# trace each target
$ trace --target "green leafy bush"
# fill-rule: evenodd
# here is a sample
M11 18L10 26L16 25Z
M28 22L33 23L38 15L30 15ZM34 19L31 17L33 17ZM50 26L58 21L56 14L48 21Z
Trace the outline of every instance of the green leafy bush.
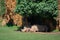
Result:
M5 6L5 0L0 0L0 16L4 14L5 12L6 7Z
M31 15L38 15L43 18L49 18L47 19L52 18L53 18L57 17L58 13L57 7L58 9L57 4L58 6L57 1L58 0L17 0L17 6L16 4L15 12L20 14L24 16L28 16L27 17Z

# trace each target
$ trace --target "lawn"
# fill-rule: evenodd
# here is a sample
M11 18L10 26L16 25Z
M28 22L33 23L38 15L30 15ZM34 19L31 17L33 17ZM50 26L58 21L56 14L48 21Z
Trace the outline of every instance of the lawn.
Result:
M15 26L13 27L0 27L0 40L60 40L60 34L48 34L36 33L26 32L28 33L24 32L16 31L17 27Z

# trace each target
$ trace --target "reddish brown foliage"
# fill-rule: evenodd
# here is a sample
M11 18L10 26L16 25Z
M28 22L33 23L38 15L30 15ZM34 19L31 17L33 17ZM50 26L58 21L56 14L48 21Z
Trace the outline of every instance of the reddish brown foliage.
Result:
M20 26L22 26L23 22L22 23L23 19L22 21L23 17L21 15L17 14L15 14L12 18L15 25Z

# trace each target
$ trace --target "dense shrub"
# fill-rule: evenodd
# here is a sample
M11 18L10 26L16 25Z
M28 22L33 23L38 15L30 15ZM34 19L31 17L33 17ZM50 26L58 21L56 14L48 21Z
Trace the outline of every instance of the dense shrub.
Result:
M5 4L5 0L0 0L0 16L4 14L5 12L5 7L6 9Z
M39 17L45 18L49 18L47 19L52 18L53 18L57 17L58 13L57 6L57 0L17 0L17 4L15 10L15 12L20 14L24 16L28 16L27 17L31 15L39 15Z

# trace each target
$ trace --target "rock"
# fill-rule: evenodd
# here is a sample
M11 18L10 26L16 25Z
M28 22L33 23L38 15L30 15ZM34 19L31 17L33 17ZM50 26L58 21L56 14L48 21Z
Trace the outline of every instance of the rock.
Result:
M30 28L24 27L25 28L20 31L24 32L29 32L30 30Z
M45 25L32 25L31 29L29 30L32 32L48 32L48 27Z
M33 25L30 30L30 32L37 32L38 30L38 29L37 25Z

